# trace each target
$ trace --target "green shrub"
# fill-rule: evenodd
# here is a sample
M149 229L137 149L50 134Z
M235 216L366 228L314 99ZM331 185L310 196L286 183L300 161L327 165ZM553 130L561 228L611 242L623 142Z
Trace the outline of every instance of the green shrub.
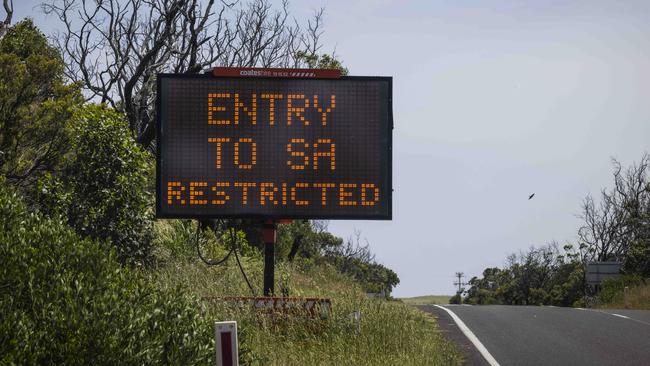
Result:
M452 304L461 304L462 302L462 298L460 294L461 293L457 293L449 299L449 303Z
M645 280L639 276L624 275L614 279L610 279L603 282L598 298L599 303L605 303L622 302L624 290L625 287L631 287L638 286L645 283Z
M49 174L41 182L40 191L42 196L40 200L46 212L53 215L59 214L67 218L67 223L79 233L94 239L108 240L115 245L119 260L124 263L145 264L151 260L152 219L151 196L147 186L148 182L147 176L152 169L148 153L142 150L135 142L123 116L110 108L98 105L87 105L78 111L73 118L71 129L71 150L66 159L61 172L57 174Z
M495 292L490 290L484 289L473 289L472 292L468 292L464 302L468 304L477 305L497 305L502 303L495 296Z
M195 244L196 238L196 225L189 220L157 220L154 223L153 240L154 254L155 260L158 265L163 265L168 262L173 261L182 262L195 259L197 255Z
M641 239L637 239L631 244L624 262L623 267L625 273L633 274L645 277L650 277L650 240L646 236L645 240Z
M4 181L0 181L0 309L0 364L130 365L155 364L206 364L212 359L212 325L200 319L197 309L201 306L196 300L186 297L178 286L161 289L150 284L136 270L120 265L112 248L102 242L80 237L59 220L45 218L39 214L29 212L16 194L9 192Z

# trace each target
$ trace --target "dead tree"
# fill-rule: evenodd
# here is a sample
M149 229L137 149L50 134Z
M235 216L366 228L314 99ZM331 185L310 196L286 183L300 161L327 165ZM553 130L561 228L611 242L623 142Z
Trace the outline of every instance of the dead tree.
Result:
M594 201L593 196L589 195L583 200L582 207L582 212L580 217L585 222L578 231L579 240L587 246L588 258L590 260L604 261L617 259L620 245L620 235L623 225L622 213L620 209L612 204L611 200L604 199L598 204ZM609 195L608 191L604 190L600 193L605 197Z
M587 245L590 255L588 259L601 261L616 260L620 261L624 259L631 244L636 240L647 240L648 217L647 212L650 205L650 155L644 154L640 162L624 170L618 161L613 160L614 170L614 187L610 190L602 189L600 202L598 205L591 196L587 196L583 202L581 218L585 221L578 233L580 241Z
M353 235L349 237L347 241L341 245L333 246L335 247L325 248L325 256L332 256L347 259L356 259L365 263L370 263L375 261L375 255L370 250L369 242L365 238L365 246L361 241L361 231L355 229Z
M290 17L287 2L283 2L280 9L274 9L269 0L252 0L246 3L233 3L192 0L50 0L42 6L45 13L55 15L64 24L64 30L53 37L66 63L66 75L71 81L80 82L84 87L87 99L107 104L125 113L139 143L150 148L155 136L155 95L156 75L163 72L186 73L197 73L215 66L274 67L297 67L305 65L306 57L317 53L320 48L319 39L322 33L322 9L302 29L297 21Z

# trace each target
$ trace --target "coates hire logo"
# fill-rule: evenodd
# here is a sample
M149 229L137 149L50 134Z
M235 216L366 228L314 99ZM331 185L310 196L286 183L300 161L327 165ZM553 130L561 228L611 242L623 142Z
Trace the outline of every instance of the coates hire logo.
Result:
M240 73L240 75L245 76L265 76L269 75L269 77L272 73L270 71L254 70L241 70Z

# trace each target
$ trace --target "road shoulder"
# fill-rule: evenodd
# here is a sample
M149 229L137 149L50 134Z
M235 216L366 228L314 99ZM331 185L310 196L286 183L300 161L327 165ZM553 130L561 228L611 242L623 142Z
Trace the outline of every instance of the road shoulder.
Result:
M466 336L462 332L449 314L445 311L431 305L416 305L414 306L420 310L434 315L437 320L438 326L445 336L456 344L464 357L466 365L489 366L489 363L485 360L481 354Z

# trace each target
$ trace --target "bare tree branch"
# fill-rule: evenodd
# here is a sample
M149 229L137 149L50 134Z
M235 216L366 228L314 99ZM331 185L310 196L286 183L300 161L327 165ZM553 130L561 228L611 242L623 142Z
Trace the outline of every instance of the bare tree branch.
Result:
M55 36L55 41L64 58L67 78L83 85L88 99L108 104L124 112L137 139L143 146L150 147L155 136L154 115L156 75L163 72L196 73L216 66L293 67L307 66L305 55L313 56L320 48L323 10L317 11L303 32L298 22L290 17L288 4L285 0L279 9L275 9L269 0L252 0L246 3L209 0L202 2L198 0L112 0L95 1L76 0L49 0L43 6L44 12L57 16L65 30Z
M598 206L590 195L583 200L581 217L584 222L578 233L581 243L587 246L588 259L601 261L616 260L622 261L627 254L630 246L635 240L648 240L648 217L647 213L650 208L650 155L644 154L640 162L624 170L618 161L613 160L614 172L614 187L610 190L602 189L600 202Z
M6 13L5 19L0 23L0 39L2 39L6 33L10 25L12 20L14 7L13 4L13 0L3 0L3 7Z

